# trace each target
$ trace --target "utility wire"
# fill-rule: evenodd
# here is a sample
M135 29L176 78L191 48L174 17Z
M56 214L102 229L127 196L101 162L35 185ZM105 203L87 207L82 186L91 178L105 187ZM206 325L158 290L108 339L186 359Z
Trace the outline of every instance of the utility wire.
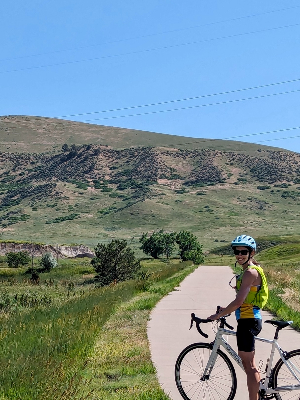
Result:
M265 12L253 14L248 15L244 16L207 23L193 26L166 31L133 37L125 39L121 39L112 41L105 42L98 44L91 45L78 47L67 49L57 50L49 52L45 52L41 53L8 58L0 59L0 62L5 61L21 59L35 57L43 56L44 55L55 54L70 51L80 50L88 48L98 47L99 46L127 41L156 36L165 34L178 32L198 28L227 22L238 21L236 20L246 19L268 14L285 11L297 8L299 8L300 6L293 6L289 7L280 9L270 10Z
M258 141L258 143L268 142L273 141L282 140L291 139L300 138L300 135L296 135L296 136L285 137L279 138L270 139L261 141Z
M294 130L298 130L300 129L300 125L299 127L295 127L279 129L270 131L261 132L249 134L234 136L223 138L221 139L224 140L230 140L242 138L255 136L262 135L271 134L281 132L285 132ZM281 140L279 139L270 139L268 140L265 141L276 140ZM299 136L295 136L293 137L297 137ZM291 136L290 138L292 138Z
M300 78L289 80L261 85L250 87L237 89L226 91L196 96L179 99L163 101L158 102L154 103L150 103L141 105L137 105L119 108L105 110L73 114L64 115L51 118L58 118L58 119L71 117L75 117L89 115L112 112L128 110L148 107L180 102L194 100L221 95L230 94L245 91L264 88L279 85L283 85L283 84L299 82Z
M86 122L96 121L103 120L108 120L112 119L132 117L148 115L155 114L185 110L211 106L227 104L245 101L264 98L282 95L300 92L300 88L296 90L288 91L277 93L263 95L245 98L239 99L230 100L219 102L204 104L178 108L163 110L152 111L150 112L132 114L116 116L100 118L90 119L83 121Z
M300 22L296 24L287 25L265 29L262 30L252 31L231 35L205 39L199 41L195 41L159 47L152 48L130 52L111 55L104 56L85 59L70 61L44 65L28 67L24 68L2 71L0 71L0 74L25 71L50 67L68 65L84 62L88 62L106 59L118 57L123 56L139 54L144 53L148 53L153 51L164 50L203 43L219 40L229 39L242 36L271 31L293 27L300 26Z

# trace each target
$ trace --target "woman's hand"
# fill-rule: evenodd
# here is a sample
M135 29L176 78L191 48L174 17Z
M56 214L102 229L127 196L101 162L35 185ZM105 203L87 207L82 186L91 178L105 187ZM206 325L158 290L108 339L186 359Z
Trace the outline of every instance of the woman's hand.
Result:
M224 310L224 308L219 306L218 305L218 309L217 313L214 314L208 317L207 319L214 320L218 320L220 317L219 313Z
M214 321L212 320L216 320L220 318L218 314L214 314L206 318L208 319Z

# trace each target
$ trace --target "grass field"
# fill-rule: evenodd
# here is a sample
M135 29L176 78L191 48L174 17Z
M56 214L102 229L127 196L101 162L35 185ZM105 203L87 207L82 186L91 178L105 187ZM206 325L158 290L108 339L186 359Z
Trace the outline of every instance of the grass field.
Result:
M151 309L162 296L166 294L194 269L187 263L181 263L177 259L170 263L143 261L144 271L150 276L145 280L130 281L103 288L99 287L92 281L93 273L88 260L67 260L49 273L41 275L40 285L31 285L23 270L17 269L0 268L1 284L0 309L1 326L0 331L0 363L5 366L0 373L0 400L77 399L146 399L147 393L151 393L153 399L167 399L157 383L149 352L146 333L146 322Z
M9 227L2 231L1 239L10 239L21 240L25 237L36 242L46 242L51 244L64 243L81 243L93 247L99 242L107 242L116 237L123 238L130 241L132 246L138 251L139 239L143 232L160 229L179 231L181 229L189 230L197 235L205 250L209 250L213 246L218 246L229 238L235 235L237 231L246 231L254 236L271 235L300 235L300 226L297 220L300 214L299 199L282 199L283 189L256 190L253 185L243 184L230 188L226 185L221 184L202 188L197 190L187 189L185 193L177 193L166 186L158 185L153 186L156 196L120 211L103 214L99 211L113 207L119 208L124 204L123 200L109 197L109 193L98 191L92 193L87 190L74 189L75 195L66 202L61 203L55 206L55 202L42 202L33 209L29 206L24 207L23 213L31 216L28 220ZM73 220L49 224L45 223L55 216L65 216L75 212L79 216ZM291 190L297 191L298 186L294 185ZM247 207L247 215L244 214Z
M148 278L125 282L104 288L98 287L93 280L94 272L88 259L74 260L60 260L59 267L46 274L41 274L41 281L39 285L32 285L24 273L25 269L8 269L2 257L0 263L0 323L0 363L5 366L0 373L0 400L60 399L69 400L105 400L109 399L124 400L164 400L168 399L159 386L151 360L146 331L147 322L152 309L161 298L178 286L183 279L196 268L189 263L181 263L175 259L168 263L161 260L156 261L148 259L142 261L143 268ZM279 318L293 320L295 328L300 330L300 244L299 237L262 237L259 242L262 249L257 258L263 266L267 276L270 289L270 297L267 308ZM233 265L234 258L226 254L227 244L206 257L205 264L218 265Z

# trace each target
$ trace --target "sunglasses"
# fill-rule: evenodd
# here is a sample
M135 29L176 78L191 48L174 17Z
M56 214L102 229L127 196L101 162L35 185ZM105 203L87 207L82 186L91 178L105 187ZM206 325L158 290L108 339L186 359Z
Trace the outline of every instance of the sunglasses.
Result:
M241 255L239 254L244 255L246 255L250 252L247 250L240 250L234 249L233 251L235 255Z

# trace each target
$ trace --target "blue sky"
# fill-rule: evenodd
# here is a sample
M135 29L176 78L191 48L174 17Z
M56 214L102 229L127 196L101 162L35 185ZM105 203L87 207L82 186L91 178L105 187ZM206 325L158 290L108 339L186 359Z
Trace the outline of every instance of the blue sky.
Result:
M151 0L136 1L104 0L54 0L47 2L40 0L1 2L0 109L0 115L26 115L50 117L61 117L65 119L191 137L219 139L227 138L279 147L300 152L300 119L299 115L300 83L299 59L300 5L298 0L254 0L250 2L234 0L201 1Z

